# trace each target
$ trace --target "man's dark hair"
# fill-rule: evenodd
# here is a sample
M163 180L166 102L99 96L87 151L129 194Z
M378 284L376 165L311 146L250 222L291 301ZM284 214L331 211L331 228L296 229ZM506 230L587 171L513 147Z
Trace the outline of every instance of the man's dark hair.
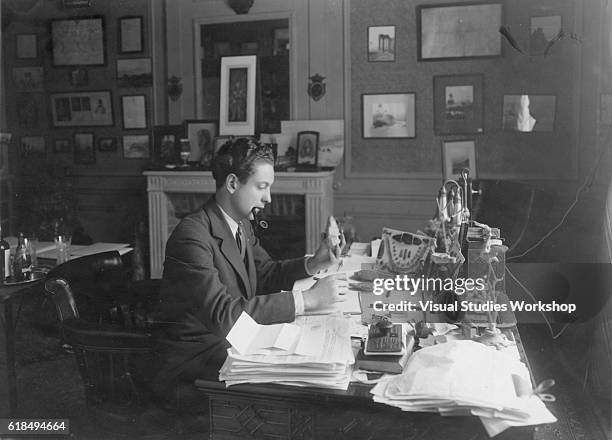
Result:
M219 150L215 155L212 165L212 173L215 180L217 188L221 187L229 174L235 174L241 183L245 183L254 171L254 164L258 161L264 161L274 165L274 158L272 150L269 147L249 138L238 138L231 139L221 146Z

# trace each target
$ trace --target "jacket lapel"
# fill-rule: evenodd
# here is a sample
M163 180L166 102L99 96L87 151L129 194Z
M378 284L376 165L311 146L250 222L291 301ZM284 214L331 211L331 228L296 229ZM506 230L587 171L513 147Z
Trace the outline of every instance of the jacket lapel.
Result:
M239 251L236 245L235 238L232 236L231 231L220 210L214 198L210 198L203 208L210 220L211 230L211 234L216 238L220 240L220 250L224 256L232 266L241 279L244 288L243 292L246 298L251 298L254 294L250 279ZM251 246L247 245L247 254L250 252L249 247ZM249 266L251 266L250 261L249 259Z

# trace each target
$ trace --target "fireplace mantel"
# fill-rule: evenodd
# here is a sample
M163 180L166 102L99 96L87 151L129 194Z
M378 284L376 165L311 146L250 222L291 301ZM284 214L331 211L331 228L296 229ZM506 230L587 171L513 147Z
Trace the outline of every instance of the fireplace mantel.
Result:
M148 196L150 251L150 266L152 278L161 278L163 267L165 245L169 235L168 226L168 194L215 194L215 184L211 171L146 171ZM319 243L319 235L324 229L327 219L333 212L333 171L322 171L318 172L275 172L275 181L272 187L272 194L287 194L304 196L305 202L305 223L306 251L310 253L315 251Z

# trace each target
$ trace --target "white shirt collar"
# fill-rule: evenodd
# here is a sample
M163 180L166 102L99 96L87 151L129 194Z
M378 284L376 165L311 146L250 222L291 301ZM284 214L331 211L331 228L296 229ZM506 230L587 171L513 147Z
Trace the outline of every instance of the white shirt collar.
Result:
M237 231L239 227L239 225L232 217L227 214L225 210L221 207L221 205L217 203L217 204L227 223L231 231L233 237L234 236L235 236Z

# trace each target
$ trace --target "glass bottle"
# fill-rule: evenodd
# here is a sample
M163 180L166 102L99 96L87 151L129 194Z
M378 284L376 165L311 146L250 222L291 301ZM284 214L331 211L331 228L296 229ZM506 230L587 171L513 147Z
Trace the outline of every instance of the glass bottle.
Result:
M3 237L1 226L0 227L0 283L10 276L10 245Z
M32 268L32 264L31 257L27 250L24 234L21 231L18 236L18 241L14 259L13 264L13 274L16 281L24 281L29 279Z

